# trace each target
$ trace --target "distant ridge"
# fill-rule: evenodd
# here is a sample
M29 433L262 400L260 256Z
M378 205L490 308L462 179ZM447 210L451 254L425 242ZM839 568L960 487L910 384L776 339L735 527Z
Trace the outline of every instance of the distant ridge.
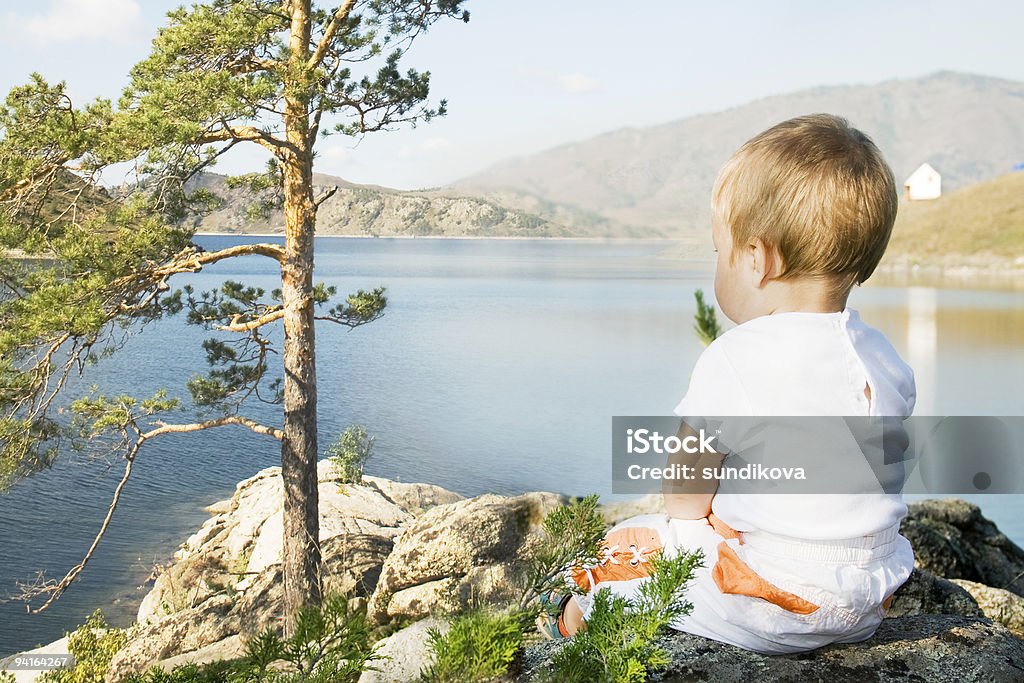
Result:
M998 176L1024 160L1024 83L977 75L945 71L914 79L890 80L875 84L819 87L761 99L729 109L644 128L625 128L523 157L506 160L444 188L445 192L481 196L503 206L533 211L546 218L554 215L548 207L556 207L565 216L579 210L608 220L604 228L615 227L627 233L702 239L708 225L710 188L718 168L741 143L764 128L792 116L822 111L843 115L874 139L892 165L899 184L920 164L927 161L943 175L943 189L950 190Z

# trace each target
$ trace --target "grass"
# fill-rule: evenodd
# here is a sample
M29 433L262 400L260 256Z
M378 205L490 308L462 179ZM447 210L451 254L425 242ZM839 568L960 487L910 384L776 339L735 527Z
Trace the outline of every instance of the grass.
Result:
M966 257L970 260L983 259L994 261L1012 260L1024 256L1024 172L1014 172L995 179L953 191L933 201L902 202L884 262L900 257L925 263L940 263L958 257Z

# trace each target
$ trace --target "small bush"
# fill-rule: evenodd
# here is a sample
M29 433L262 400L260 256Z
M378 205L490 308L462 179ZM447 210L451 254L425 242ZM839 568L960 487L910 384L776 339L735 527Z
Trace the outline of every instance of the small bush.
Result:
M520 609L526 609L540 597L552 592L579 592L579 588L573 583L566 583L566 572L574 567L592 564L597 560L606 525L598 507L598 495L593 494L552 510L544 519L542 532L526 550L521 580L523 591Z
M657 637L673 621L689 613L693 606L684 599L685 586L703 561L702 552L692 553L682 553L672 558L657 556L651 559L653 571L650 579L642 583L635 598L631 600L614 595L607 589L601 589L594 594L594 605L586 625L553 657L553 669L550 679L562 683L643 683L651 670L664 667L669 663L667 654L655 644Z
M364 428L358 424L347 427L338 440L329 446L328 451L329 458L339 474L342 483L361 484L364 471L364 465L371 455L375 438L369 436Z
M454 618L447 633L443 634L434 628L428 630L429 646L435 655L435 661L423 670L421 677L422 683L453 683L489 681L499 679L505 675L522 650L524 632L533 621L532 614L515 611L498 612L480 608L475 608Z
M170 672L166 672L158 667L154 667L144 674L136 674L129 677L125 683L232 683L246 679L243 678L231 678L231 674L236 670L236 666L233 662L221 661L203 665L187 664L175 668Z
M52 670L44 673L35 680L42 683L91 683L104 680L112 658L128 641L127 631L123 629L110 628L106 622L101 610L96 610L85 623L73 632L69 633L68 650L75 658L74 668Z
M697 289L695 295L697 310L695 316L694 330L705 347L710 344L723 332L718 321L714 306L705 303L704 299L703 290Z
M364 613L350 610L346 595L325 596L321 607L311 606L300 611L294 635L284 639L269 629L247 644L245 656L236 662L216 662L202 666L182 665L167 673L155 667L144 674L137 674L129 678L128 683L355 683L371 661L377 660L371 627Z

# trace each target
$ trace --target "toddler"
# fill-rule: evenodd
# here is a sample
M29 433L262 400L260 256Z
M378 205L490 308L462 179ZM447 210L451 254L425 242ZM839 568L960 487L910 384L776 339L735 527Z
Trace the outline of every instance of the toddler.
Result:
M682 416L910 416L916 399L913 373L885 338L846 305L850 289L870 277L886 247L897 212L898 197L893 174L872 140L838 116L817 114L787 120L750 139L723 165L712 192L712 234L717 257L714 292L720 309L737 325L712 342L696 361L687 392L673 413ZM556 626L563 636L585 627L594 591L605 587L629 598L649 574L649 556L661 550L668 555L701 548L706 561L685 589L692 611L671 625L677 629L767 654L807 651L830 643L863 641L873 635L895 590L906 581L915 563L911 545L898 531L907 509L899 493L831 494L729 493L677 482L665 488L666 515L645 515L621 522L608 533L600 563L573 571L572 580L589 593L566 599ZM698 468L719 466L724 455L708 453L677 459ZM679 434L692 434L694 420L686 417Z

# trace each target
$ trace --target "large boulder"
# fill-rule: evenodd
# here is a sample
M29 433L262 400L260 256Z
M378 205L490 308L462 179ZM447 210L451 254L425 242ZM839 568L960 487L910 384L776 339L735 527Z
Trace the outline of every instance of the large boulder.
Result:
M1009 591L961 579L953 579L952 582L966 590L986 617L1004 625L1020 637L1024 637L1024 598Z
M114 657L108 677L115 682L129 674L165 660L178 661L216 651L216 644L229 643L232 647L270 627L279 628L283 615L283 587L281 565L283 534L283 491L279 467L271 467L238 484L232 499L209 506L213 515L177 550L174 563L157 574L153 587L142 602L129 644ZM367 476L361 485L343 484L330 461L318 462L318 491L320 499L320 533L325 590L344 593L364 602L374 593L383 566L403 528L432 507L462 500L459 494L428 484L407 484Z
M989 520L982 515L978 506L960 499L930 499L910 504L908 514L901 525L901 533L909 539L914 548L917 566L948 579L963 579L1003 589L1024 596L1024 550L1011 541Z
M384 564L376 589L370 601L370 616L380 624L394 618L415 619L437 612L452 612L467 607L472 600L488 601L503 598L510 589L509 582L527 538L538 530L548 512L567 501L566 497L551 493L529 493L514 497L506 497L490 494L431 508L405 528Z
M649 680L667 683L714 681L722 683L760 681L799 683L806 681L828 681L832 683L902 682L959 683L1009 683L1024 680L1024 642L1004 627L982 618L947 615L917 615L884 619L873 639L860 643L828 646L808 653L767 656L693 635L675 632L662 638L660 644L669 655L670 664ZM517 680L524 683L543 680L560 645L551 641L527 648L523 669Z
M936 576L927 570L915 568L906 582L895 592L893 601L886 613L887 618L922 614L945 614L974 617L986 616L970 592L950 580Z

